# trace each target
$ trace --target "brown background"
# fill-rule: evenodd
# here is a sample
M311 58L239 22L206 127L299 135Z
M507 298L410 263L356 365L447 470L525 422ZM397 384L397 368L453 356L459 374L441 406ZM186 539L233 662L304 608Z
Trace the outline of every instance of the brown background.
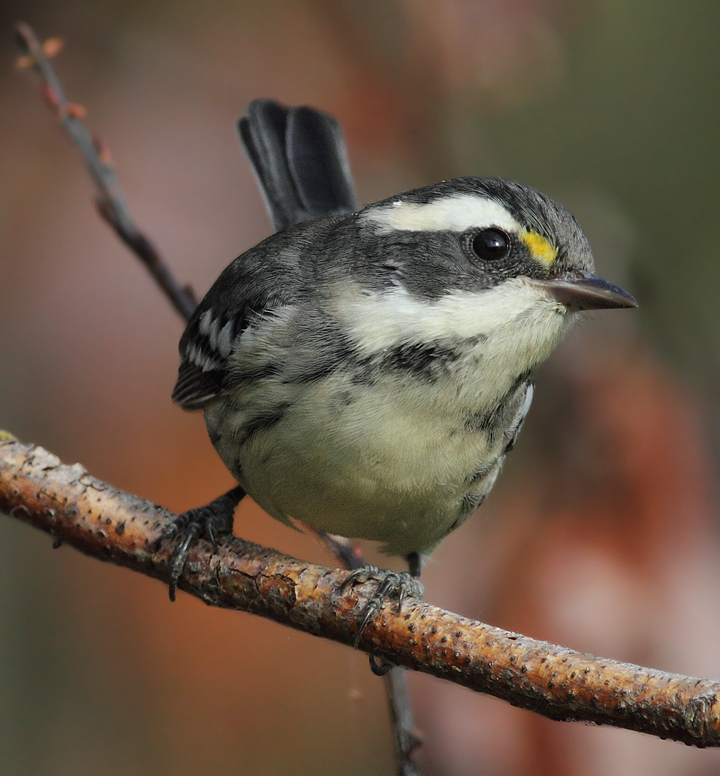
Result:
M719 149L720 5L696 0L475 0L203 2L33 1L0 6L0 426L87 467L93 474L179 511L207 501L232 484L196 415L183 414L170 403L181 323L141 268L93 212L83 165L39 99L28 73L14 72L11 25L20 18L68 43L56 64L72 99L89 107L88 123L110 146L132 210L179 276L203 294L226 263L270 232L261 201L235 135L234 120L259 95L323 107L342 121L363 202L457 174L488 174L520 179L557 197L578 215L595 249L599 271L638 295L640 311L593 314L539 372L534 410L500 483L480 513L443 543L424 574L428 600L470 616L579 649L679 672L720 677L720 573L717 522L717 390L720 367ZM155 774L392 774L391 746L381 685L356 653L245 615L212 610L182 594L172 607L161 584L87 559L6 517L0 521L0 773L16 776ZM712 774L720 771L720 755L619 731L555 723L426 677L410 677L419 723L427 737L423 760L426 774L609 774ZM328 561L310 540L245 505L235 524L237 533L303 557Z

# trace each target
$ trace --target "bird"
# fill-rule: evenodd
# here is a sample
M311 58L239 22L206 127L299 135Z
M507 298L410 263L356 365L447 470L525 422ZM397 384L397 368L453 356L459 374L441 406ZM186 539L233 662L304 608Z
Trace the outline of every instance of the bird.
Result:
M388 595L423 594L418 579L423 563L443 539L473 514L487 497L519 435L534 396L533 370L548 357L585 310L637 307L631 294L594 274L592 248L576 219L552 198L524 184L499 178L459 177L414 189L359 207L339 125L329 114L304 106L289 108L271 100L254 100L239 123L240 135L264 195L276 232L234 260L219 276L190 318L179 345L181 361L172 399L184 410L203 412L211 443L239 485L213 502L180 515L167 534L180 540L171 562L171 599L193 542L231 534L234 507L247 493L273 518L290 525L293 519L338 536L378 541L383 552L408 559L409 573L380 572L378 602ZM376 603L365 615L359 631L381 604Z

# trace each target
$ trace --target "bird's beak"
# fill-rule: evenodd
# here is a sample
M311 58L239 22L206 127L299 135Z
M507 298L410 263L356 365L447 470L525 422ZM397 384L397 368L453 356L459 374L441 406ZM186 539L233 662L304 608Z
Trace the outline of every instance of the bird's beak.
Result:
M536 285L540 287L556 300L566 306L578 310L621 308L636 308L638 304L634 297L622 289L586 271L559 276L543 281L533 281Z

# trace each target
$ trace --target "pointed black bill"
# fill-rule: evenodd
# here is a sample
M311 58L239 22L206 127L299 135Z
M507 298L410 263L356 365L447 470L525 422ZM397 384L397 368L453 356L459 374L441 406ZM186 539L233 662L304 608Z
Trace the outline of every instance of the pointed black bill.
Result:
M581 310L618 308L636 308L638 304L635 298L621 288L590 273L583 272L570 275L561 276L544 281L535 281L538 285L548 292L553 298L570 308Z

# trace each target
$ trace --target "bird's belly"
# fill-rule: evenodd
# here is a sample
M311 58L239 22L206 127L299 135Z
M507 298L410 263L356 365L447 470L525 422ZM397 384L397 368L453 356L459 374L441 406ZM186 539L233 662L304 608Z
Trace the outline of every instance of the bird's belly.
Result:
M430 550L479 505L497 476L504 443L483 429L467 429L466 414L432 397L426 386L416 391L389 381L374 385L372 390L358 390L336 378L303 387L288 401L280 419L259 429L238 447L236 434L220 438L215 444L226 464L253 498L274 517L286 521L290 517L342 536L382 541L384 551L399 555ZM225 428L238 427L247 413L235 407L235 424L217 424Z

